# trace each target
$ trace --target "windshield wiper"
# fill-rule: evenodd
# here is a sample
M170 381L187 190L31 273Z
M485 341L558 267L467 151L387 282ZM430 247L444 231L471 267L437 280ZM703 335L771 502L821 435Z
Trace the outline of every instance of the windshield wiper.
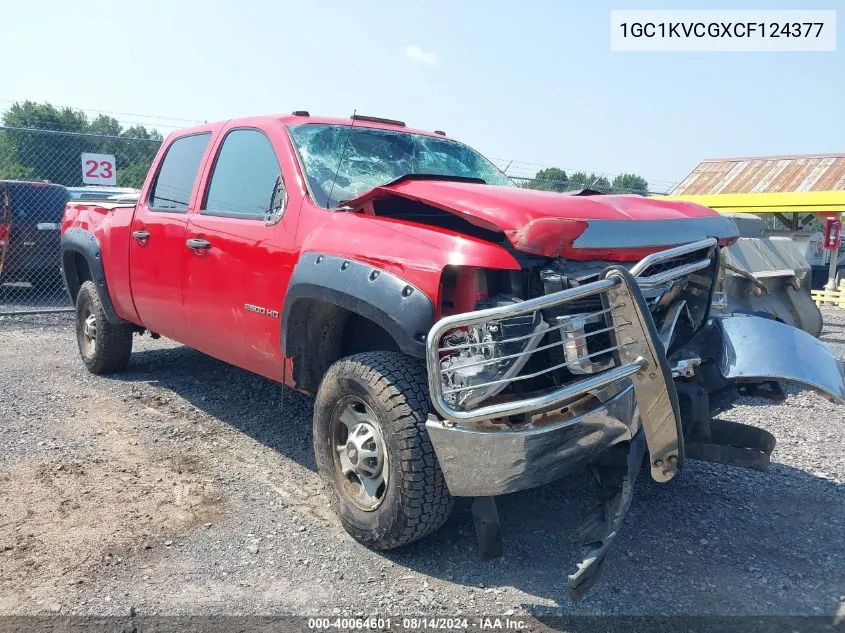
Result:
M411 180L432 180L449 181L478 184L487 184L486 180L475 177L469 177L453 175L438 174L408 173L380 186L388 186Z
M412 180L422 180L445 181L478 184L487 184L486 180L480 178L451 175L437 174L430 174L408 173L384 184L375 186L368 190L363 192L353 199L357 199L364 196L374 189L381 187L386 187ZM341 200L333 210L338 211L348 211L353 209L346 204L351 200Z

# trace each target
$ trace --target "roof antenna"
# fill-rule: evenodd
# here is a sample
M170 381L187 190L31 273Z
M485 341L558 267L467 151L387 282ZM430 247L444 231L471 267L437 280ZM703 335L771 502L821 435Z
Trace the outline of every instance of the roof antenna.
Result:
M346 149L351 128L354 126L357 109L354 109L350 124L346 129L346 133L344 138L342 152L338 163L337 168L328 197L326 204L326 208L329 209L330 207L333 191L341 167L344 159L345 159Z

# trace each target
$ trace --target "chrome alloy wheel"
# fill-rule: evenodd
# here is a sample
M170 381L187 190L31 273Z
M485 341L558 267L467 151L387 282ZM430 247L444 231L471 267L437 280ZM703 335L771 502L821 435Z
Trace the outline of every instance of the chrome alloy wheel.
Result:
M97 334L97 326L96 317L87 306L83 314L82 331L83 343L85 347L85 352L90 356L96 352Z
M332 421L331 436L334 448L334 462L343 493L352 504L364 511L372 511L379 507L385 498L388 482L388 467L386 446L373 410L356 396L347 396L336 406Z

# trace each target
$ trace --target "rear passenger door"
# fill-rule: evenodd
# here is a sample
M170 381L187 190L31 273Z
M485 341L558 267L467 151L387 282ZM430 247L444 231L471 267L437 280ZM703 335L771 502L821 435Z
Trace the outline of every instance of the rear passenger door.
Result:
M185 255L188 212L194 205L194 186L212 136L209 131L178 137L171 142L157 168L157 172L149 191L139 201L131 224L129 244L130 279L134 304L144 327L180 342L185 342L188 334L182 294L183 273L182 269Z
M225 131L204 183L198 211L190 214L187 238L190 246L185 252L184 289L191 346L231 363L277 380L281 379L280 318L283 297L292 271L292 258L289 251L295 232L288 226L286 210L287 194L276 148L268 135L260 129L236 127Z

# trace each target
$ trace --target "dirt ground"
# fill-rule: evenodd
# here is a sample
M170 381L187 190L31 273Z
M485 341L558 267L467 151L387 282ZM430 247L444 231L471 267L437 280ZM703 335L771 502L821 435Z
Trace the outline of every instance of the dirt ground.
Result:
M781 614L834 615L845 610L845 409L808 392L792 388L784 405L749 398L723 417L763 426L779 437L771 468L765 474L691 461L680 478L665 486L640 479L634 502L599 585L577 604L566 598L566 578L579 556L576 533L587 498L581 477L500 499L506 554L499 561L479 562L468 506L462 502L441 532L401 550L379 553L365 549L345 534L329 508L314 469L310 432L310 401L275 384L168 341L139 338L127 373L107 378L89 376L78 359L70 315L0 317L0 614L169 614L521 614L534 616L580 614ZM828 310L824 340L845 351L845 314Z

